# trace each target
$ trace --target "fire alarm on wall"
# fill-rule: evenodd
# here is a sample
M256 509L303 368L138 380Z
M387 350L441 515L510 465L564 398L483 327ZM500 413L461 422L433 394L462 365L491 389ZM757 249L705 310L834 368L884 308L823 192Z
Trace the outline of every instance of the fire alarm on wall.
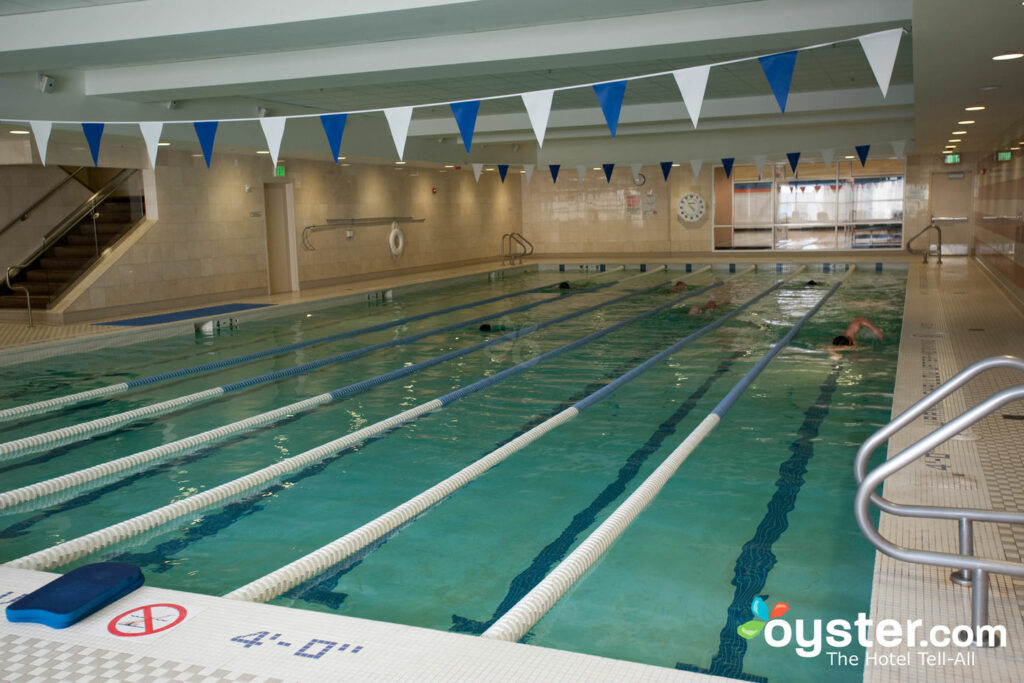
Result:
M439 189L435 186L433 186L431 192L432 190L432 194L437 194L438 190Z

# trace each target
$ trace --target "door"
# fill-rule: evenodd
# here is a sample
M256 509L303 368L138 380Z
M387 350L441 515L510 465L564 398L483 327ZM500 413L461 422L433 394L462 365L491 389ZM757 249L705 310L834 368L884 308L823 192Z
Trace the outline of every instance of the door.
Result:
M933 173L929 194L930 200L930 216L934 218L934 222L942 230L943 254L967 254L973 233L973 182L972 173L965 171ZM937 236L934 231L929 231L930 244L936 244Z
M291 183L268 183L264 185L268 279L269 292L272 294L299 290L293 199L293 187Z

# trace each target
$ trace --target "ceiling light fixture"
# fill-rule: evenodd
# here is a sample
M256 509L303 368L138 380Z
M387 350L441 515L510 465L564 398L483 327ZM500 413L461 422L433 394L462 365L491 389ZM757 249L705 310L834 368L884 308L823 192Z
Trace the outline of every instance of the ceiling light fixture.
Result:
M948 139L948 142L953 143L958 143L962 141L961 139L957 138Z
M962 120L957 122L957 125L970 125L975 123L975 120Z
M844 159L851 160L855 158L853 155L846 155L845 154Z
M955 135L963 135L967 134L967 131L965 130L961 131L954 131L950 134Z
M348 157L344 156L338 156L337 159L339 161L344 160Z
M403 160L401 160L394 163L397 165L404 165L407 163Z
M31 132L27 130L16 129L9 131L10 134L19 135L29 135L30 133Z
M454 165L445 165L444 168L449 169L453 169L454 167Z
M264 155L269 154L269 150L258 150L257 149L256 154Z
M1017 59L1024 57L1024 53L1016 52L1011 53L1006 53L994 56L991 58L995 61L1005 61Z
M981 111L986 109L987 108L983 105L973 105L975 106L971 106L965 107L965 111Z
M162 147L166 146L170 146L172 144L169 142L158 142L158 146Z

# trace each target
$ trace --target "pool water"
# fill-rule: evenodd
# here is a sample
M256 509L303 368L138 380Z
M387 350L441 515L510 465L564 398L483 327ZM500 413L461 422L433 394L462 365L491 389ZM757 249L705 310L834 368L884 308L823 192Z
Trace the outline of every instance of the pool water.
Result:
M618 542L523 639L536 645L757 680L861 680L858 667L830 667L825 656L808 658L736 636L736 626L753 618L748 605L754 596L791 605L786 619L849 619L868 611L874 553L853 521L853 455L861 442L889 418L906 271L855 272L772 363ZM327 572L273 600L276 604L466 633L480 633L602 522L839 277L818 271L814 288L801 276L521 451L399 530ZM739 276L698 299L731 297L732 304L698 316L686 315L689 303L640 321L251 493L57 569L113 557L141 565L149 585L222 595L364 524L486 454L774 283L780 275L765 271ZM649 293L476 352L264 428L200 448L148 469L0 514L0 561L10 560L202 491L365 426L666 301L664 293ZM247 323L217 337L177 338L0 368L1 408L528 288L559 279L543 272L405 295L371 306L340 306ZM0 462L5 491L202 431L489 338L470 326L160 416L82 442ZM657 273L603 290L566 297L542 292L410 323L403 326L0 425L3 442L533 301L557 299L499 321L516 330L677 276ZM827 342L860 314L886 331L885 341L864 338L854 351L833 355ZM710 283L712 274L697 274L690 282Z

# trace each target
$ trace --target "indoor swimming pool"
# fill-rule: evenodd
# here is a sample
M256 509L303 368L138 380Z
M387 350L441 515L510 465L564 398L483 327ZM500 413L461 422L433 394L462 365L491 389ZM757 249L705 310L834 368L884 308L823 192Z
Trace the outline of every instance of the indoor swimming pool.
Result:
M853 457L860 442L889 420L906 281L905 265L817 265L805 271L772 263L616 270L537 270L387 296L362 304L324 304L261 312L211 334L183 335L0 367L0 563L59 572L109 558L140 565L148 585L215 595L228 594L380 517L487 455L502 450L502 457L342 559L273 597L274 604L460 633L481 634L564 559L631 494L792 327L821 305L691 454L644 512L522 640L533 645L753 680L861 679L859 668L830 669L825 658L806 659L737 634L754 597L789 604L792 619L830 619L869 611L874 551L858 532L853 516ZM828 342L861 315L885 331L884 341L862 333L857 348L838 354ZM216 502L187 510L191 498L260 470L261 480L244 480ZM531 443L514 441L555 416L560 422ZM664 357L610 390L603 388L661 352ZM139 454L116 471L89 468ZM59 406L45 405L59 397L93 391ZM136 526L125 522L166 508Z

